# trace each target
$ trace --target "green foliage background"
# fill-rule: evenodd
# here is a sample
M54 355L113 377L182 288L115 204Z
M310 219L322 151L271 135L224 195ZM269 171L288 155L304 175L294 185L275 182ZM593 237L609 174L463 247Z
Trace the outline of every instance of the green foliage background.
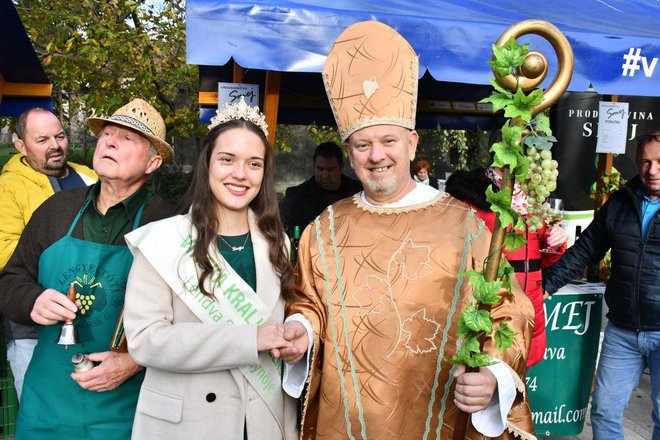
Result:
M16 9L31 40L37 54L54 86L53 93L55 110L67 125L79 110L84 117L95 114L108 114L134 97L144 98L160 111L165 120L169 137L185 137L203 132L198 120L198 68L186 63L185 42L185 1L107 0L98 1L90 0L15 0Z

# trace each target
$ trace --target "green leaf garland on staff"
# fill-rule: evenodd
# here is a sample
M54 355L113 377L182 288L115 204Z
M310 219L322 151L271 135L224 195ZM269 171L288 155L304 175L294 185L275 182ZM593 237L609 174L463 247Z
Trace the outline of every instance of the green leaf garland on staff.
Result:
M502 295L511 294L511 277L514 268L500 256L505 245L509 251L522 247L526 241L523 235L515 232L527 224L532 228L549 207L544 202L556 180L556 164L550 160L549 150L556 139L552 135L548 117L541 112L558 99L566 88L572 74L573 64L572 52L566 38L550 23L540 20L527 20L510 27L493 46L493 58L489 63L496 78L490 80L495 90L481 103L491 103L495 112L502 110L508 119L501 129L502 140L492 145L493 166L504 169L501 189L497 192L490 185L486 191L486 199L496 215L489 255L483 272L469 271L461 274L473 288L474 304L469 306L459 318L459 350L449 361L455 364L465 364L470 371L495 363L492 357L482 352L485 338L492 337L500 354L512 345L515 333L507 323L501 323L495 329L489 309L502 299ZM544 79L547 72L547 62L541 54L529 51L528 44L519 45L515 38L526 33L536 33L548 39L558 53L559 68L555 79L546 92L541 88L533 90ZM516 179L524 183L523 191L531 191L532 217L526 221L511 205L513 189ZM453 439L464 439L470 415L461 412L456 420ZM538 69L538 59L545 63L542 70Z

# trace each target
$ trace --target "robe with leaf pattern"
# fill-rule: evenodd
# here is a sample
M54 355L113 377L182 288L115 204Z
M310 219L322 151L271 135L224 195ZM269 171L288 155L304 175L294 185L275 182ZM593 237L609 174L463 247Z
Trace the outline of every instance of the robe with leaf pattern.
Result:
M483 269L491 235L473 209L442 192L430 202L401 208L381 208L365 205L358 195L338 202L327 209L305 230L299 244L300 298L289 305L288 314L302 313L312 325L315 334L310 373L303 408L302 437L306 439L342 439L351 438L394 439L451 438L455 418L453 365L444 359L454 354L463 341L456 337L459 315L473 301L467 278L457 276L461 272ZM524 373L533 326L534 309L515 281L514 295L505 298L491 310L496 323L507 322L515 332L513 346L499 355L491 339L483 350L509 364L518 394L509 415L503 437L533 438L533 427L524 385ZM468 438L483 438L470 426Z

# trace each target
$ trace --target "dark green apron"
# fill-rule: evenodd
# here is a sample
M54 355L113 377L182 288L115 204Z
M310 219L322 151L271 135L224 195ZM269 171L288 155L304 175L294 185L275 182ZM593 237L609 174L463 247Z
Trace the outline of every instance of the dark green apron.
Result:
M70 283L74 283L82 303L74 323L78 332L80 343L67 348L56 344L62 325L38 326L39 334L37 346L26 374L16 427L16 440L104 439L121 440L130 438L137 400L144 373L137 374L114 390L103 392L88 391L80 387L70 376L73 371L71 358L76 352L87 353L108 351L111 338L124 302L126 282L133 258L127 246L109 245L76 239L71 234L83 213L90 204L89 199L78 213L67 234L44 251L39 260L39 283L44 287L66 292ZM137 227L143 210L144 203L137 213L133 228Z

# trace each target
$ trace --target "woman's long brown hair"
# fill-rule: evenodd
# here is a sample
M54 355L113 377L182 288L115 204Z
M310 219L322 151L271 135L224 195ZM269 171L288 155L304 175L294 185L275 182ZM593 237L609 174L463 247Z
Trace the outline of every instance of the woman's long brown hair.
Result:
M186 194L182 206L186 210L191 207L191 222L197 233L197 238L193 244L192 255L194 261L201 272L198 282L199 289L207 296L212 295L204 286L205 282L218 268L214 266L209 252L212 246L217 246L217 232L220 228L215 206L216 202L209 185L209 166L216 139L224 132L236 128L249 130L259 136L265 148L264 165L264 175L259 192L249 205L256 215L258 228L269 244L269 260L280 277L281 293L286 300L294 296L295 279L293 269L286 249L284 228L280 218L274 183L274 163L273 152L263 132L252 122L239 119L226 122L215 127L207 133L202 142L202 150L194 170L191 185Z

